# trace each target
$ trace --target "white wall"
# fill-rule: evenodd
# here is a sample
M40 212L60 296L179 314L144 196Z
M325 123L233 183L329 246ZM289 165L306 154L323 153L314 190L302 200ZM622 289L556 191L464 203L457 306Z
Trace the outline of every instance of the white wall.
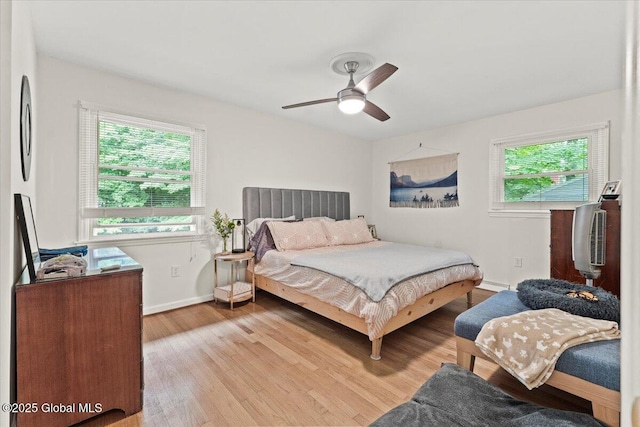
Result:
M41 137L38 156L38 206L35 213L39 239L41 247L59 247L73 244L77 238L78 117L77 102L81 100L118 108L126 112L139 113L157 118L205 125L207 130L207 211L211 213L217 208L233 217L242 217L241 191L246 186L281 187L350 191L352 216L369 214L371 149L370 143L342 135L215 101L207 98L163 88L97 71L48 57L39 57L38 72L40 115L38 124ZM122 246L123 250L144 266L144 312L166 309L211 298L213 271L208 250L199 243L177 243L173 244ZM170 265L180 265L182 272L179 278L170 278Z
M377 226L378 234L384 239L462 249L470 253L483 269L486 283L513 287L522 279L549 276L549 217L533 218L489 217L489 144L492 139L611 120L610 173L611 179L620 177L621 91L615 91L391 139L370 143L194 95L183 93L89 69L52 58L42 57L38 60L39 108L47 112L38 122L41 139L38 152L38 186L36 216L41 247L56 247L73 244L77 238L77 101L83 100L166 119L205 124L208 135L208 163L207 212L219 208L233 217L241 215L241 189L245 186L271 186L351 191L352 215L363 214ZM212 270L209 252L199 242L122 247L145 267L144 305L147 313L210 299ZM419 145L459 153L459 185L460 207L447 209L405 209L388 207L388 164ZM441 151L421 148L401 160L441 154ZM170 265L181 265L182 275L178 278L170 278ZM524 258L522 268L513 267L515 256ZM237 164L244 165L243 173L238 173Z
M12 289L11 285L13 281L12 266L10 258L13 251L13 235L11 179L11 112L12 100L10 95L5 95L11 91L11 14L12 4L8 2L0 2L0 403L11 402L11 385L12 325ZM9 415L3 412L0 416L0 426L9 426Z
M41 247L57 247L73 244L77 238L77 101L83 100L166 119L205 124L208 130L208 166L207 211L218 208L234 217L241 214L241 188L247 186L291 187L351 191L352 215L363 214L377 226L378 234L385 239L463 249L472 254L483 270L486 281L513 286L524 278L549 277L549 218L521 218L489 217L488 172L490 139L611 120L611 178L620 178L621 92L615 91L391 139L370 143L207 99L111 75L50 58L38 57L37 101L35 79L31 78L38 133L33 179L27 184L21 183L15 113L17 74L32 74L34 59L33 39L28 30L8 31L13 36L12 53L11 100L2 97L0 110L11 107L11 147L6 146L5 111L0 111L2 146L0 182L1 277L0 354L0 402L9 401L9 380L3 375L8 372L10 332L10 284L15 278L16 266L12 192L34 193L34 182L37 175L36 219ZM208 250L199 244L179 243L171 245L136 245L122 247L145 267L144 303L146 311L155 311L210 298L212 273ZM459 152L459 182L460 208L427 210L388 208L388 164L420 144L451 152ZM28 19L19 3L13 3L13 25L22 28ZM401 160L441 154L424 148ZM182 277L171 279L168 267L173 264L182 265ZM513 256L523 257L523 268L513 268ZM2 13L11 12L11 3L1 2ZM3 35L6 40L6 17L2 15ZM235 166L240 162L246 166L240 174ZM8 416L2 415L0 426L8 423ZM6 69L2 68L2 82L6 81Z
M373 146L372 165L372 221L376 226L379 236L384 239L460 249L469 252L484 272L485 282L513 286L525 278L549 278L549 263L550 225L549 218L489 217L489 147L492 139L572 127L610 120L610 179L620 178L620 154L622 91L613 91L587 97L492 117L480 120L375 142ZM439 151L459 152L458 183L460 206L456 208L428 209L392 208L388 207L389 189L389 162L444 154ZM514 267L514 257L523 257L522 268ZM398 158L418 147L420 142L424 146L405 157ZM423 147L432 147L438 150L431 150Z
M34 198L37 172L32 168L29 182L24 182L22 177L20 155L20 104L22 76L27 75L30 81L32 103L34 110L32 119L37 123L38 103L36 73L36 50L29 11L23 2L3 2L0 6L0 63L0 160L0 345L0 403L10 402L15 396L14 358L13 323L13 285L17 281L23 266L23 248L17 234L13 198L13 193L22 193ZM10 426L10 415L3 411L0 415L0 426ZM33 143L38 146L37 124L32 124L33 136Z
M625 73L625 122L622 140L622 178L624 185L624 214L621 219L622 240L621 245L622 256L621 261L621 322L624 327L624 335L621 342L621 427L640 426L640 365L638 361L640 357L640 313L637 309L640 305L640 287L638 287L637 269L640 264L640 202L640 172L638 166L640 158L640 86L640 4L636 2L629 2L627 6Z

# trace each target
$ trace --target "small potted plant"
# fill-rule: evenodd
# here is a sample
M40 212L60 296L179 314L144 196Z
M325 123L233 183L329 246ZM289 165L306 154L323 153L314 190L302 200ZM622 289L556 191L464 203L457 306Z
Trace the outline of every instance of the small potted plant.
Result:
M227 240L230 236L235 226L234 222L230 219L227 214L222 214L217 208L210 218L217 233L221 237L223 241L223 253L227 253Z

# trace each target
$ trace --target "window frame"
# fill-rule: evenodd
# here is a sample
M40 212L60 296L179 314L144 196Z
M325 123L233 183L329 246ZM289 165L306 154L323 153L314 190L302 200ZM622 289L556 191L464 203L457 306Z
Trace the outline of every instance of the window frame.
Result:
M504 202L505 156L505 149L510 148L556 142L581 138L587 138L588 155L587 168L589 187L588 200L593 201L597 200L603 187L609 179L609 136L610 122L606 121L582 126L495 139L490 141L490 169L489 184L490 188L489 215L507 215L529 217L548 215L550 209L573 209L577 206L587 201L554 201Z
M79 100L79 170L78 231L79 243L120 242L138 242L146 240L174 242L178 240L189 240L206 238L205 196L206 158L206 128L202 125L191 124L156 118L141 114L123 111L113 108ZM101 116L120 124L191 135L190 161L191 190L189 207L171 208L154 207L142 208L98 208L99 157L99 122ZM135 214L137 216L192 216L195 231L118 234L103 236L94 236L93 231L98 225L98 218L118 217Z

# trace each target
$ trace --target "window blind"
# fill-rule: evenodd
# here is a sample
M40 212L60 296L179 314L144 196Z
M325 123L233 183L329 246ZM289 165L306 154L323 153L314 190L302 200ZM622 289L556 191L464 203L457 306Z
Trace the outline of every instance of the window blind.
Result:
M528 179L544 176L553 176L557 177L581 175L584 179L579 182L588 183L588 200L597 200L599 195L608 179L609 161L608 157L609 147L609 122L603 122L574 128L491 140L490 161L490 175L491 209L496 210L521 209L548 209L556 207L573 207L577 204L576 200L567 200L549 201L545 200L512 202L505 200L505 181L509 179L510 173L505 170L506 158L505 154L507 150L521 147L545 145L550 149L555 145L562 145L561 142L572 143L587 140L587 160L586 165L569 170L560 169L540 174L523 175L523 179ZM525 159L522 164L527 164Z
M97 227L107 234L119 227L122 234L145 234L151 230L155 232L184 231L185 227L172 229L170 225L184 225L189 222L192 226L189 230L203 231L206 154L206 134L203 128L171 123L110 111L91 104L80 103L79 132L80 146L79 197L80 235L85 239L95 237ZM113 221L97 220L101 218L118 218Z

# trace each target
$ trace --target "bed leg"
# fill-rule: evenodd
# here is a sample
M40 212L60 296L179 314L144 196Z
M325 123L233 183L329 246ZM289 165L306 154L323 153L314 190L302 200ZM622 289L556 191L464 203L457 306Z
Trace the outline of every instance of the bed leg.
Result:
M597 419L612 427L616 427L620 425L620 412L616 411L616 410L594 402L592 402L593 417Z
M381 352L382 337L379 337L372 340L372 348L371 359L376 360L380 360L381 358L380 354Z
M466 294L467 296L467 302L468 308L472 307L473 305L473 299L472 290L471 290Z
M457 364L462 367L463 367L472 372L473 372L474 368L475 360L475 356L470 353L465 352L458 349L457 354Z

